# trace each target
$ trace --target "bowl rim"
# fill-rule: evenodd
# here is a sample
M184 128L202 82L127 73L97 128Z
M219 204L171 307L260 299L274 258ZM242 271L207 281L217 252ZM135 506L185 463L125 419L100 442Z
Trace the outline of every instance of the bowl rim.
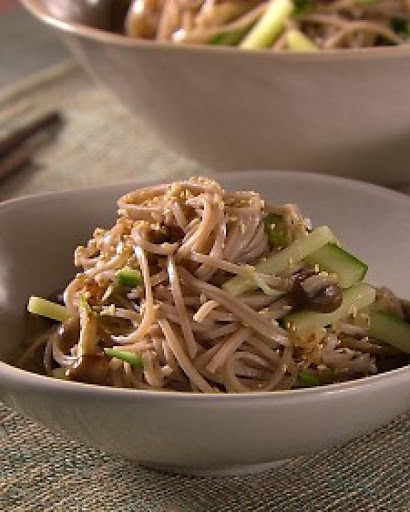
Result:
M392 199L405 202L410 205L410 194L383 185L352 178L336 175L325 174L320 172L287 168L272 168L262 167L260 168L244 168L225 171L212 170L207 172L205 177L216 180L245 179L252 175L257 180L270 178L274 176L279 178L291 176L295 178L295 181L299 179L307 179L313 183L327 182L355 188L365 192L371 191L382 196L388 196ZM130 187L136 187L141 188L152 185L165 183L169 183L175 180L184 180L189 178L175 174L166 177L153 179L141 177L108 184L72 187L61 188L57 190L24 194L19 196L0 201L0 216L2 210L15 204L27 201L40 201L45 198L62 197L77 194L99 193L112 190Z
M140 390L96 385L55 379L24 370L0 360L0 381L9 381L13 387L27 387L41 391L59 391L65 394L75 394L111 397L119 397L125 399L132 397L136 399L146 398L162 400L171 398L178 401L195 401L196 397L200 396L199 404L204 401L225 404L227 400L232 403L247 401L256 402L265 401L274 402L286 400L295 401L310 399L324 399L330 395L351 394L359 393L369 388L389 386L395 383L410 381L410 365L379 374L345 382L315 387L271 392L225 393L219 393L211 394L194 392L162 391ZM57 200L63 197L92 193L97 194L122 188L126 189L130 186L146 186L152 183L160 183L164 180L134 180L127 182L82 188L62 190L37 194L33 194L11 199L0 203L0 219L3 211L16 208L18 209L26 203L39 202L45 200ZM365 192L371 191L385 197L401 201L405 204L410 206L410 197L405 194L377 185L342 177L299 171L292 171L292 178L299 178L315 182L325 182L336 185L342 185L356 188ZM209 174L209 178L223 180L247 178L251 175L256 180L289 176L290 170L275 170L261 169L259 170L243 170Z
M132 38L124 35L88 26L80 23L63 21L53 16L40 6L37 0L21 0L21 2L28 11L39 20L67 34L80 36L87 39L121 47L138 48L142 50L153 51L166 50L172 52L184 52L204 54L227 55L238 58L243 58L250 53L234 47L196 44L183 45ZM278 61L305 62L317 62L330 63L335 61L374 60L389 58L410 57L410 44L351 49L333 49L317 52L298 52L280 51L274 52L266 50L252 50L252 55L258 58L270 59L274 62Z

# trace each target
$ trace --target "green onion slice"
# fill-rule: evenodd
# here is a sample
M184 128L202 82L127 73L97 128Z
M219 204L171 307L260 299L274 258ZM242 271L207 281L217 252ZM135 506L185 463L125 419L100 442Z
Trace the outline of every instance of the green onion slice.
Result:
M310 4L312 4L311 0L293 0L293 3L295 7L295 15L298 15L305 12L307 10L313 5Z
M264 222L265 232L267 235L269 244L271 248L276 248L284 246L285 242L285 238L283 224L283 220L282 216L276 214L270 213L264 218Z
M86 292L84 293L82 293L79 298L79 304L80 308L84 311L89 315L91 315L93 312L91 307L88 301L90 297L90 294Z
M137 368L141 369L144 367L142 357L132 352L119 350L117 349L105 348L104 350L105 354L111 357L119 359L128 363Z
M315 387L320 385L321 384L318 378L313 374L307 371L303 371L298 374L298 377L301 381L306 387Z
M130 289L134 288L138 286L142 283L142 277L140 272L138 269L134 269L127 267L125 267L116 272L115 277L115 283L120 286L124 288Z

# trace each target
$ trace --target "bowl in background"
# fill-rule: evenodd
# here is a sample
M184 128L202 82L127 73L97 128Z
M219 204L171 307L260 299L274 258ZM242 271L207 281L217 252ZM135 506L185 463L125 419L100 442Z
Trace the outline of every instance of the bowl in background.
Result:
M133 39L103 30L109 26L111 0L95 2L60 0L22 0L23 4L38 18L57 29L67 45L83 65L133 112L146 121L147 125L168 146L217 170L230 170L234 168L281 168L306 170L346 176L384 184L398 184L410 180L410 45L356 50L338 50L308 54L264 51L247 51L226 47L202 46L181 46Z
M410 406L410 366L355 381L316 388L267 393L205 395L193 393L159 392L112 388L59 380L30 373L10 365L22 351L26 303L31 294L43 296L63 287L73 276L72 256L74 248L88 239L96 226L107 227L114 223L117 198L137 184L47 194L6 202L0 205L0 357L0 396L10 406L53 431L64 434L84 444L129 458L146 465L176 472L195 474L220 474L248 472L268 468L284 459L338 445L387 423ZM389 285L399 296L410 297L409 281L402 276L407 276L410 257L410 238L402 236L410 215L410 201L406 196L374 186L344 179L303 173L249 171L218 176L219 180L229 189L254 189L275 202L296 202L315 225L328 223L342 243L369 264L369 283ZM32 236L17 236L30 232Z

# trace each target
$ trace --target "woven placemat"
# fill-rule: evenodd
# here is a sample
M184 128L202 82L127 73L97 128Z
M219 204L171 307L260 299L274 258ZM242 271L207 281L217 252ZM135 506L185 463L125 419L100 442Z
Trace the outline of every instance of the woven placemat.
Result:
M213 479L167 475L136 466L124 459L93 450L51 433L1 405L0 511L65 511L133 511L150 512L321 511L325 512L380 511L402 512L410 510L410 490L408 478L410 447L410 414L403 416L382 429L340 447L290 461L277 469L253 476ZM32 193L141 179L158 179L209 173L207 169L164 148L147 129L140 119L131 117L123 107L104 90L94 85L75 63L70 61L29 79L6 91L0 92L0 133L32 113L33 109L56 108L63 111L66 122L57 142L43 149L33 165L0 182L0 200Z
M138 117L132 117L122 105L104 89L95 85L75 63L70 61L26 80L17 86L0 93L0 133L3 124L5 130L29 118L36 111L55 108L63 113L65 124L56 142L46 147L36 158L34 164L0 182L0 200L35 193L144 179L158 179L208 173L204 167L173 152L162 145Z
M185 512L294 511L349 512L353 511L402 512L410 510L409 466L410 454L410 414L371 434L337 448L298 458L286 463L281 468L250 476L219 478L205 478L170 475L139 467L119 457L110 456L53 434L12 412L3 418L2 455L2 469L5 491L0 501L0 510L21 512L38 511L50 512L93 511Z

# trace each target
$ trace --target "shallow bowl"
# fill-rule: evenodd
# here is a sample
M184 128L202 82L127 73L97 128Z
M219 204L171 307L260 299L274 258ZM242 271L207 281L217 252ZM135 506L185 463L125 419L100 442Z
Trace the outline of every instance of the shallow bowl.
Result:
M92 74L116 94L118 98L171 148L218 170L230 170L236 168L274 168L307 170L347 176L385 184L396 184L410 180L410 45L359 50L339 50L309 54L263 51L250 51L210 46L181 46L136 40L98 28L107 28L109 21L109 1L22 0L24 5L38 18L56 28L72 52Z
M172 471L206 474L238 473L263 469L281 460L340 444L385 424L410 406L410 366L352 382L312 389L237 395L207 395L172 392L153 392L111 388L57 380L23 371L11 365L22 349L26 301L31 294L45 295L64 286L73 275L72 254L75 246L86 241L96 226L110 227L115 219L116 198L136 185L125 185L40 195L0 204L0 358L1 396L7 404L55 432L62 433L90 446L133 459L139 463ZM408 266L410 259L410 237L404 235L410 214L410 201L408 197L379 187L338 178L302 173L248 171L223 175L218 178L230 189L254 189L276 202L296 202L315 224L329 224L345 246L369 263L369 282L388 285L402 296L410 297Z

